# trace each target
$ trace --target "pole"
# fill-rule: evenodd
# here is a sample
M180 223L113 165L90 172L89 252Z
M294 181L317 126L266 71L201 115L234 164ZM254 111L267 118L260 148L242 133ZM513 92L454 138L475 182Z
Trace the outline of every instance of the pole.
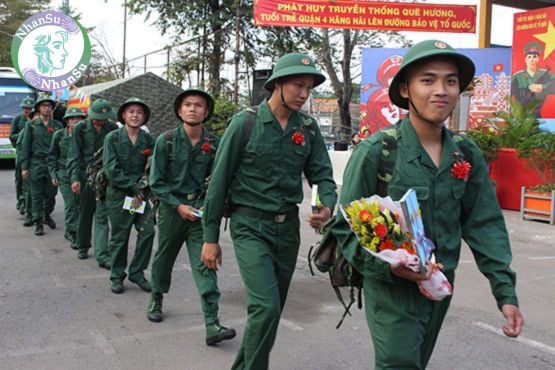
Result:
M126 30L127 8L127 0L124 0L124 12L123 33L123 52L122 73L122 77L125 78L126 60Z
M239 80L239 63L240 59L239 55L240 51L240 11L242 0L238 0L236 10L236 35L235 60L235 73L234 96L234 100L235 112L238 108L239 92L239 86L238 88Z

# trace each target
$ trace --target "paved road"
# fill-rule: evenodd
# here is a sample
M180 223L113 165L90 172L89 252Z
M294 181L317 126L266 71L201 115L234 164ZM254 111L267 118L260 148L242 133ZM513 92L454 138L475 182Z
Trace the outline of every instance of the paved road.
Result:
M34 236L31 229L22 227L23 218L15 210L13 183L13 168L0 168L0 203L2 208L0 222L0 369L229 369L240 343L239 338L214 347L205 346L201 310L185 253L180 253L175 270L172 289L164 301L165 320L159 324L150 323L145 317L148 295L126 281L124 295L111 294L107 270L99 269L93 258L81 261L63 238L63 229L49 230L43 238ZM505 212L514 252L514 268L518 273L518 290L527 324L520 339L514 340L503 337L498 330L503 322L489 291L488 283L477 270L467 249L463 250L453 302L428 369L555 369L555 321L552 314L555 303L555 227L544 223L519 220L518 212ZM305 226L302 231L303 245L271 360L271 370L373 369L373 351L363 312L358 310L336 331L335 326L342 312L325 276L312 277L307 269L306 256L310 243L316 239L314 232ZM222 297L220 314L224 324L234 326L241 336L245 323L245 296L227 231L223 238L224 264L219 275ZM53 216L59 226L63 224L61 199L58 195L58 205ZM308 204L302 204L303 218L309 209Z

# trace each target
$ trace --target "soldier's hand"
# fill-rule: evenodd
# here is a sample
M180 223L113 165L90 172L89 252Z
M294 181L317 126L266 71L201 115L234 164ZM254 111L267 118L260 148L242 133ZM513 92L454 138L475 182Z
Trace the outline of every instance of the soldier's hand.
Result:
M195 211L195 208L191 206L183 204L180 204L177 208L176 210L182 219L188 221L194 222L198 220L198 217L193 214L193 211Z
M419 272L415 272L410 269L404 265L400 264L396 266L390 265L390 267L392 274L398 277L406 279L414 282L426 280L430 279L433 271L433 267L432 263L428 260L426 267L426 272L424 275Z
M530 84L529 86L529 90L534 93L541 93L543 89L542 86L542 84Z
M219 267L222 263L221 249L218 243L210 243L204 242L201 253L201 261L210 269L217 271Z
M506 336L513 337L518 337L521 331L524 321L523 317L517 305L505 304L501 308L503 314L507 321L505 325L503 325L503 331Z
M134 197L133 202L134 207L138 208L140 207L142 202L144 199L144 195L142 191L138 193L138 195Z
M80 195L81 185L79 181L76 181L71 184L71 189L74 194L79 195L79 193Z
M22 176L22 178L25 182L29 177L29 171L27 170L22 170L21 174Z
M318 213L313 213L309 214L309 218L308 221L309 225L313 228L318 229L328 221L332 214L332 212L330 208L319 206L319 210Z
M58 179L54 178L52 178L51 181L52 185L57 187L58 185L59 187L59 183Z

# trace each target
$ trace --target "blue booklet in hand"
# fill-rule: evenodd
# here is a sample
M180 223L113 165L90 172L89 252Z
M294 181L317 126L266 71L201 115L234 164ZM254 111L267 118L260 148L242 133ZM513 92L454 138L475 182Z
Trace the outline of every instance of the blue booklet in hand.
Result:
M421 273L425 275L425 267L428 260L434 247L433 242L425 236L425 232L419 205L415 190L410 188L399 201L403 214L407 228L407 231L410 233L413 245L417 253L420 260Z

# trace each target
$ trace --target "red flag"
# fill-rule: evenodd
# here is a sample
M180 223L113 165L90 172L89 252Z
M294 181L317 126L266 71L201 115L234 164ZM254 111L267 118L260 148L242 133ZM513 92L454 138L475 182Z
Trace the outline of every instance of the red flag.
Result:
M494 72L500 72L504 71L504 64L500 63L501 64L494 64L493 69Z

